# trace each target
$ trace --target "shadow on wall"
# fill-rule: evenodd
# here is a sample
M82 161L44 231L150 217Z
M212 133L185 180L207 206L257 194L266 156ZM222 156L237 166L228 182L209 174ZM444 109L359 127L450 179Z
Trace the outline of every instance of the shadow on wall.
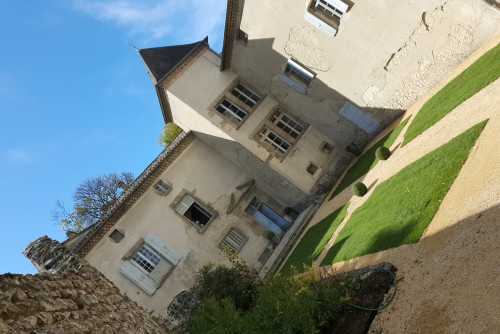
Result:
M405 110L380 108L362 107L352 102L343 95L320 80L316 77L312 80L306 94L302 94L289 84L291 75L287 74L288 58L273 50L274 38L266 39L251 39L244 43L237 39L234 44L231 68L243 78L258 89L274 99L292 113L318 130L338 145L334 162L323 172L322 176L308 195L314 201L322 201L348 165L354 158L356 152L362 152L366 145L372 141L377 135L401 116ZM339 113L339 112L347 101L362 112L355 115L356 124ZM367 127L371 121L381 125L369 134L359 126ZM334 65L327 71L334 73Z

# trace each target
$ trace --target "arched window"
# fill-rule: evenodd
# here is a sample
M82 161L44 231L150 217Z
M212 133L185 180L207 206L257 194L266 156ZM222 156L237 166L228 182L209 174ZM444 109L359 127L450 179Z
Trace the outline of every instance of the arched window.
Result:
M183 323L189 315L193 307L196 303L196 299L189 291L183 290L175 296L169 305L167 309L167 313L172 319L178 323Z

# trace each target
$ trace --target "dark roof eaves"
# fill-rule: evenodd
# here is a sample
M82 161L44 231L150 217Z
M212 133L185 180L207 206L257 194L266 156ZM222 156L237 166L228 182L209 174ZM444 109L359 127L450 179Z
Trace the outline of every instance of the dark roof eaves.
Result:
M189 137L191 131L180 133L180 135L174 140L174 142L161 152L156 159L151 162L150 164L119 197L114 205L94 224L84 230L90 229L90 231L74 246L72 250L77 253L81 250L104 225L107 221L126 201L143 183L161 164L185 139Z
M235 11L238 12L239 0L228 0L227 3L226 16L224 34L223 44L223 48L221 58L220 71L223 71L230 67L232 55L232 51L235 38L234 36L237 17Z
M192 48L192 50L188 53L173 67L161 78L157 82L154 86L159 86L165 80L183 63L201 46L199 45L206 44L208 48L209 44L208 43L208 36L204 38L206 39L201 40L196 46Z

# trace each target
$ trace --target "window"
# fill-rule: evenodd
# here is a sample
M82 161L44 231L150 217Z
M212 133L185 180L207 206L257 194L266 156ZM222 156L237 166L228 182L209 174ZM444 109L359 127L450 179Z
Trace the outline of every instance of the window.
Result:
M231 249L236 253L237 253L241 250L248 239L243 233L238 230L234 228L231 228L220 244L221 249L222 248L227 247Z
M186 194L181 200L175 207L176 211L195 224L199 229L203 230L216 215L192 197Z
M314 9L319 11L323 11L323 15L332 16L341 20L348 8L348 5L338 0L314 0L311 5L315 8Z
M327 154L329 154L333 151L333 147L332 145L328 143L324 143L324 144L321 149L321 151Z
M149 273L150 273L154 270L156 266L158 266L161 260L160 255L155 252L152 248L144 244L135 255L132 259L140 267Z
M155 191L161 195L164 196L169 192L170 188L166 183L160 180L160 181L157 182L154 187Z
M279 156L284 156L285 154L292 145L292 144L288 142L284 139L268 128L264 126L258 134L257 138L260 142L264 143L270 148Z
M169 305L167 309L167 314L175 321L179 324L185 321L191 312L192 308L196 305L196 298L189 291L184 290L177 294Z
M248 84L238 81L229 87L222 98L218 100L213 106L215 110L233 123L238 126L244 122L244 121L262 99L262 96L257 93L255 89L250 88Z
M295 139L301 134L304 129L304 127L300 124L278 109L276 112L274 112L270 119L271 122Z
M289 85L297 91L302 94L306 94L308 88L309 88L312 81L315 75L303 66L299 64L295 61L289 59L286 65L284 73L282 77L282 81Z
M263 125L255 135L255 139L259 142L264 144L268 151L276 156L277 158L282 159L293 145L298 141L301 135L305 132L307 125L299 119L280 106L277 106L265 120Z
M224 99L216 108L216 110L234 123L238 125L246 118L248 114L246 111L239 107L235 104L227 99Z
M306 168L308 169L306 169L309 174L313 175L317 172L318 168L318 167L313 164L311 164Z
M332 37L336 35L338 29L342 18L347 11L349 6L340 0L312 0L307 12L304 17L306 20Z
M110 234L110 238L117 243L118 243L124 238L124 234L119 231L116 229Z
M253 108L261 99L261 97L248 88L243 85L244 84L239 83L231 92L231 94L238 98L241 101L251 108Z
M180 261L181 257L175 250L170 247L157 236L151 233L148 236L145 241L129 260L125 261L120 268L120 272L143 290L149 295L152 295L163 282L176 264Z

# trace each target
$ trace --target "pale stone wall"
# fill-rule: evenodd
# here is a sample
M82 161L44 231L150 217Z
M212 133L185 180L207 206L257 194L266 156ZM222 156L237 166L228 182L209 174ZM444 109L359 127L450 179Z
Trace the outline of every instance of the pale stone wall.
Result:
M42 237L30 245L25 253L42 273L35 275L24 275L8 274L0 275L0 333L51 333L55 334L72 333L127 333L131 334L144 333L158 334L165 333L142 308L120 293L117 287L100 273L83 260L68 252L66 248L57 242L46 237Z
M195 139L165 171L157 179L171 185L171 191L165 196L160 196L153 188L157 181L152 182L151 186L98 242L86 256L87 260L120 288L122 292L149 310L153 310L165 317L167 307L174 296L182 290L190 288L193 282L193 273L207 262L229 264L219 245L231 227L235 227L249 238L239 254L249 265L259 269L262 265L259 258L269 244L266 234L267 230L256 222L244 210L255 195L262 200L277 212L283 214L284 206L280 201L270 198L265 192L254 186L240 190L236 189L253 179L236 166L229 162L201 140ZM163 283L151 297L119 271L126 257L133 253L152 232L182 257ZM173 209L185 193L189 194L217 215L203 231ZM118 244L109 237L115 228L126 236Z

